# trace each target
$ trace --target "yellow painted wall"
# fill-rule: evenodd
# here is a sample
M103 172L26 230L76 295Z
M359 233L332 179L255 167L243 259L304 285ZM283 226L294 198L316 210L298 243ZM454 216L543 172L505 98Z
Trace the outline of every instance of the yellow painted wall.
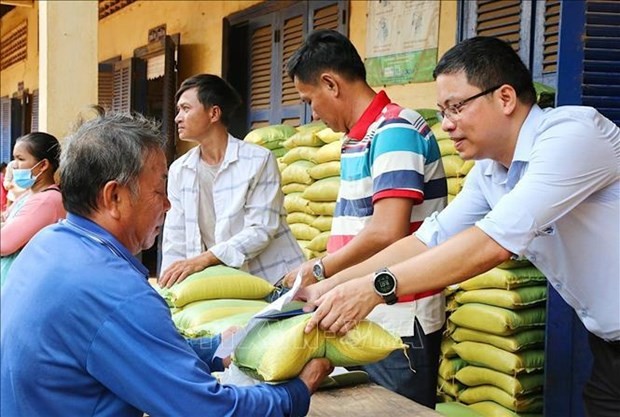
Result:
M179 77L182 80L194 74L204 72L221 74L222 50L223 18L235 12L246 9L260 2L259 0L225 1L145 1L136 2L100 21L99 28L99 60L102 61L122 54L122 59L132 57L134 49L147 44L148 30L165 23L169 35L179 33L181 43Z
M0 28L0 35L3 37L5 33L9 32L12 30L24 20L28 20L28 34L27 59L17 63L0 72L0 96L12 96L17 90L17 84L23 81L25 90L26 88L31 92L38 87L38 62L39 58L38 45L38 5L36 1L34 7L17 7L2 17Z
M436 100L435 81L426 83L415 83L386 87L385 90L390 98L395 102L403 106L411 108L436 108ZM440 8L439 36L438 41L438 58L442 56L449 48L455 45L456 39L457 17L457 0L442 0ZM366 33L368 6L368 1L353 0L350 4L350 14L349 37L364 60L366 54ZM372 87L379 90L379 87Z

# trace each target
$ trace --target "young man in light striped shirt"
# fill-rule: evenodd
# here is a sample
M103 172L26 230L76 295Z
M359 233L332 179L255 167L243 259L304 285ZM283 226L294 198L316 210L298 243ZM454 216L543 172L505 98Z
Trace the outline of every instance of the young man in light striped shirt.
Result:
M345 132L341 158L341 183L328 246L328 255L317 261L307 262L300 267L306 286L331 276L372 256L396 241L414 232L425 217L444 208L447 201L447 186L437 143L428 125L418 113L391 102L384 91L377 93L367 84L364 64L351 42L337 31L322 30L312 33L288 62L287 69L302 100L312 107L313 118L322 120L335 131ZM402 297L391 305L378 305L369 318L402 337L409 346L408 353L410 361L400 351L377 363L364 367L373 381L429 407L434 408L441 329L445 321L444 300L440 290ZM291 271L285 281L290 285L297 271Z

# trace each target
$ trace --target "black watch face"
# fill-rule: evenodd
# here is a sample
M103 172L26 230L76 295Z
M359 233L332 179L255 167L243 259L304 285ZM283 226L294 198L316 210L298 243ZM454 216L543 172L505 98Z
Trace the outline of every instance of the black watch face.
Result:
M317 263L313 265L313 275L316 277L322 277L322 270L321 266Z
M395 286L395 280L391 275L384 273L377 275L374 281L374 285L377 292L381 294L389 294L393 290Z

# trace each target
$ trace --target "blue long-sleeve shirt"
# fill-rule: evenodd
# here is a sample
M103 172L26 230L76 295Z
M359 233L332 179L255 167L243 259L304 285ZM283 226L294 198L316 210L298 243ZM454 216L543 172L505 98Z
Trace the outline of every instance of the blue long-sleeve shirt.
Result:
M109 233L88 219L69 214L67 221L45 228L26 246L14 264L2 293L1 306L1 339L0 384L2 416L92 416L139 417L145 412L152 416L300 416L306 414L309 406L309 392L301 380L296 379L281 385L261 385L250 387L222 386L210 374L210 368L175 330L166 304L148 283L146 269ZM201 357L209 361L209 353Z

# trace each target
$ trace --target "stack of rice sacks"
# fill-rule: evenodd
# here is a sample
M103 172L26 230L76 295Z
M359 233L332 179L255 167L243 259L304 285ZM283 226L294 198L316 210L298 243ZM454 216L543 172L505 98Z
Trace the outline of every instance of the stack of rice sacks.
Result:
M546 279L537 269L527 262L509 261L483 274L449 288L447 300L448 319L446 333L442 342L438 389L441 401L460 401L485 416L509 417L541 415L543 402L543 384L546 284Z
M430 127L437 139L446 176L448 191L448 202L452 201L462 188L465 177L474 165L474 161L465 161L460 158L454 146L454 142L450 138L447 132L441 130L441 123L437 122Z
M287 151L279 160L282 178L282 189L285 195L284 205L287 211L287 221L306 258L310 259L324 255L331 228L332 218L335 208L340 182L340 140L343 134L334 132L321 122L315 122L299 127L297 133L283 143Z
M286 140L297 132L294 126L282 124L280 125L276 125L266 126L253 130L246 135L243 141L262 146L268 149L278 158L284 155L287 151L283 144Z
M245 326L252 316L263 309L268 303L264 300L274 289L273 285L261 278L227 266L219 265L210 267L189 276L183 281L174 285L168 289L161 289L157 284L153 285L166 301L171 310L172 318L179 332L184 336L190 338L216 335L233 326Z

